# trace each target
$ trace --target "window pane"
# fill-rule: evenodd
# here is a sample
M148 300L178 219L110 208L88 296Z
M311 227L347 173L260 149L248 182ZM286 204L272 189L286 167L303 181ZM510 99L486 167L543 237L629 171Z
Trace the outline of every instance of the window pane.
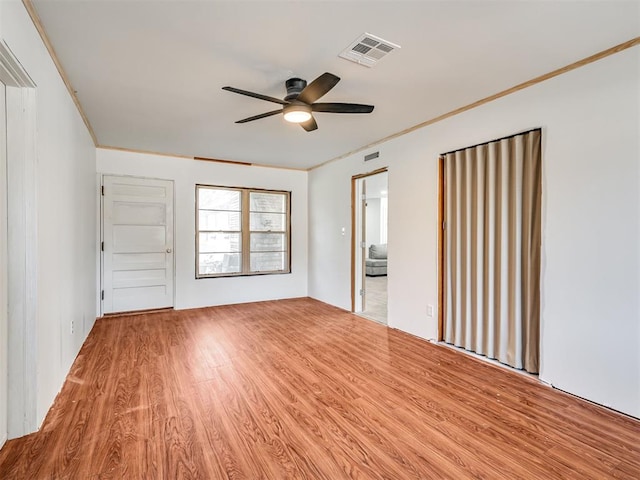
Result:
M286 198L286 194L279 194L256 192L250 192L250 210L253 212L271 212L284 213L286 210L285 202Z
M253 231L286 231L286 215L278 213L252 213L250 215L250 229Z
M199 222L198 226L199 230L214 230L237 231L241 231L241 216L240 212L217 211L203 210L199 210Z
M241 273L241 254L237 253L214 253L210 254L199 254L199 275L205 275L227 273Z
M236 233L223 233L199 233L199 253L222 253L241 252L241 235Z
M251 237L251 252L268 251L277 252L281 252L286 249L285 238L284 234L261 233L257 234L252 232Z
M290 225L289 196L288 192L266 191L259 191L243 188L204 186L196 187L198 204L197 221L197 276L238 275L257 273L278 273L290 271L289 248L289 229Z
M259 252L250 254L251 272L281 271L285 269L285 252Z
M241 199L241 192L237 191L222 189L217 189L205 187L198 187L199 201L199 209L225 210L240 211Z

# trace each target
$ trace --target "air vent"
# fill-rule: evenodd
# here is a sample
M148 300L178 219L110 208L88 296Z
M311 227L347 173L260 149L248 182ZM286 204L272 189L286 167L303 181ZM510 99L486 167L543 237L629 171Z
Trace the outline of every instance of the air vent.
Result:
M348 47L344 51L339 54L340 57L354 62L367 67L372 67L380 60L393 51L402 47L376 36L368 33L364 33Z
M372 153L365 156L364 159L365 162L368 161L375 159L379 157L379 151Z

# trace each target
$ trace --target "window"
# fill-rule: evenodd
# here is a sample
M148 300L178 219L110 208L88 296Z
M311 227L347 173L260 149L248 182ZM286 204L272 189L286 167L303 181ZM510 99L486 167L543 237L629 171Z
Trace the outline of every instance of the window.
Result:
M196 206L197 210L196 227L196 278L261 274L290 273L290 192L196 185Z

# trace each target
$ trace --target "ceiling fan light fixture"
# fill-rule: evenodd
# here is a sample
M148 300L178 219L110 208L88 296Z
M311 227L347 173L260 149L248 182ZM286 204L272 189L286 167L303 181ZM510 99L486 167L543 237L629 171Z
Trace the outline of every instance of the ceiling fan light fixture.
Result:
M303 123L311 119L311 110L310 106L306 105L291 105L284 107L284 119L289 122L294 123Z

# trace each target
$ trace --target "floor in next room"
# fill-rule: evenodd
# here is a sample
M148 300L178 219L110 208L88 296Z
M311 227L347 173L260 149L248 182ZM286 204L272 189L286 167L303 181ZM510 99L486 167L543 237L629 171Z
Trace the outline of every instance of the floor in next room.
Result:
M365 276L365 308L361 314L361 315L378 322L387 325L387 275L382 275L380 276Z

